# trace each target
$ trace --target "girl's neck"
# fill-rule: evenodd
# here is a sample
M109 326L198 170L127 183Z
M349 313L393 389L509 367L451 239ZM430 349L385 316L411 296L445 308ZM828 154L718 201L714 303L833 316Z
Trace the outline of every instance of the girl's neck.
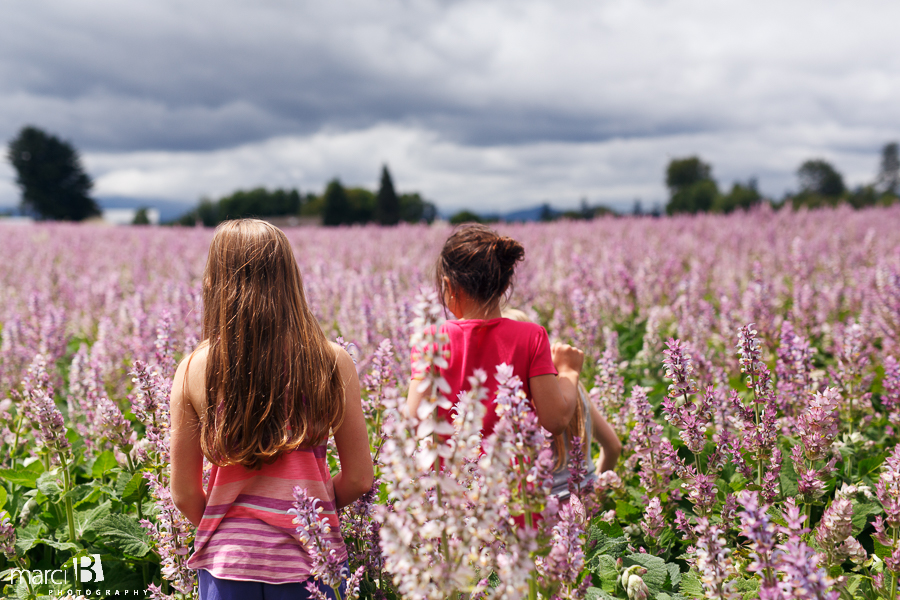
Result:
M468 307L459 318L459 320L490 320L502 317L499 300L497 300L484 307L479 307L473 306L470 308Z

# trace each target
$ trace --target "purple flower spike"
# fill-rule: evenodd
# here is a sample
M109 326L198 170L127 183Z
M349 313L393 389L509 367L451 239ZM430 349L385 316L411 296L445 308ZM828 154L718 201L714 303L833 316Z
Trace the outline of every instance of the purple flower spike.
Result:
M650 501L644 515L644 518L640 525L646 539L653 539L659 536L665 526L665 521L663 515L660 501L658 497L654 497Z
M288 510L288 514L293 514L299 540L304 544L312 560L312 576L319 580L333 589L338 590L342 582L349 574L338 556L336 548L332 547L329 539L331 528L327 521L318 517L323 509L319 506L320 500L311 498L303 487L298 486L294 487L294 508Z

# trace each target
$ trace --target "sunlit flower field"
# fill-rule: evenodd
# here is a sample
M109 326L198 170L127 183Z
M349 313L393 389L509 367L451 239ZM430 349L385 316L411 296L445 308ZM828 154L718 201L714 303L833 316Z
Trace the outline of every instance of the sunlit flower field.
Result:
M311 304L328 336L345 344L358 364L376 466L377 488L341 513L342 530L351 556L349 572L333 563L310 500L299 490L294 514L323 580L336 586L346 578L348 598L661 598L896 598L900 568L900 345L900 210L775 211L659 219L631 218L497 226L527 248L509 303L549 329L551 339L574 343L587 353L581 381L622 440L623 454L616 467L582 488L583 468L572 468L571 501L551 500L549 444L514 373L504 366L472 376L472 389L461 398L448 441L435 444L435 430L447 429L434 411L444 398L427 398L415 424L400 410L409 382L411 347L423 363L441 359L433 325L445 318L433 292L432 265L451 228L443 225L289 230ZM174 507L168 493L168 394L176 363L200 341L200 281L211 229L0 225L0 596L28 598L51 595L191 598L197 579L186 567L193 529ZM480 439L486 379L497 378L499 422L490 438ZM74 563L95 555L102 561L104 581L76 580Z

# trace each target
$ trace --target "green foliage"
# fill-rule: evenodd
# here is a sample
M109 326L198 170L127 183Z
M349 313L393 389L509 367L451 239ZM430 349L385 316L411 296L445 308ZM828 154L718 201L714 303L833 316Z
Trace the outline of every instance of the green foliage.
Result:
M140 558L146 555L150 550L148 539L145 532L134 518L119 514L109 514L100 522L95 525L97 534L105 544L129 557Z
M42 219L79 221L100 214L99 208L89 194L93 183L83 168L77 151L71 144L32 126L26 126L19 133L17 137L9 142L7 157L17 173L17 183L22 190L22 208Z
M327 186L323 198L323 224L327 226L339 225L351 222L352 214L351 204L345 189L339 180L335 177Z
M402 221L412 223L424 222L431 223L437 217L437 211L435 205L423 199L419 193L408 193L400 195L399 199L400 213L400 217Z
M895 198L900 191L900 148L896 142L892 142L885 145L882 150L882 155L878 177L876 183L887 194Z
M151 225L146 206L138 209L132 222L133 225Z
M704 180L682 188L673 193L666 207L667 214L708 212L713 209L719 195L718 187L713 180Z
M846 190L842 175L829 163L822 159L806 160L799 168L797 172L801 188L801 193L811 194L827 198L836 198L841 196Z
M197 208L182 217L178 222L184 225L195 225L198 221L205 226L212 227L225 220L252 217L262 217L296 215L301 213L303 199L298 190L294 189L289 190L281 189L270 190L261 187L246 191L239 190L216 201L205 198L201 200Z
M711 176L711 166L694 156L686 158L671 160L666 171L666 184L670 192L670 200L666 207L667 214L707 212L712 210L717 201L719 194L717 185Z
M478 223L482 223L483 219L477 214L469 210L465 209L456 213L450 217L449 222L453 225L457 225L471 222Z
M374 218L375 222L384 225L396 225L401 219L400 201L395 191L393 183L387 165L384 165L382 171L379 190L378 189Z
M665 183L672 194L701 182L711 180L711 166L696 156L679 159L672 159L667 167Z
M756 181L752 178L747 185L735 182L728 194L716 196L713 208L715 212L729 213L739 209L747 210L759 204L762 200L762 195L758 192Z
M286 190L281 188L270 191L264 188L260 187L247 191L239 190L228 196L221 198L218 203L219 218L223 220L252 217L294 215L299 213L301 206L301 197L297 189Z

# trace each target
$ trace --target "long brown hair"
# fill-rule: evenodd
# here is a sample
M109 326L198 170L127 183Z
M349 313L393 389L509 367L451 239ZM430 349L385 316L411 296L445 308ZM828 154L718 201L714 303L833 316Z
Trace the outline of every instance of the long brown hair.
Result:
M590 461L590 439L591 432L587 432L585 428L585 410L581 394L586 392L584 387L579 381L578 385L575 414L564 432L553 436L553 441L557 458L554 466L554 470L558 470L567 464L569 459L566 449L566 440L570 445L575 438L580 438L583 448L584 456Z
M344 415L343 385L336 364L336 355L307 304L300 274L290 243L282 231L266 222L250 218L220 223L210 246L204 278L202 332L209 345L206 372L206 418L202 421L200 438L202 451L209 461L219 466L238 464L255 469L275 460L281 453L324 443L331 429L339 427Z

